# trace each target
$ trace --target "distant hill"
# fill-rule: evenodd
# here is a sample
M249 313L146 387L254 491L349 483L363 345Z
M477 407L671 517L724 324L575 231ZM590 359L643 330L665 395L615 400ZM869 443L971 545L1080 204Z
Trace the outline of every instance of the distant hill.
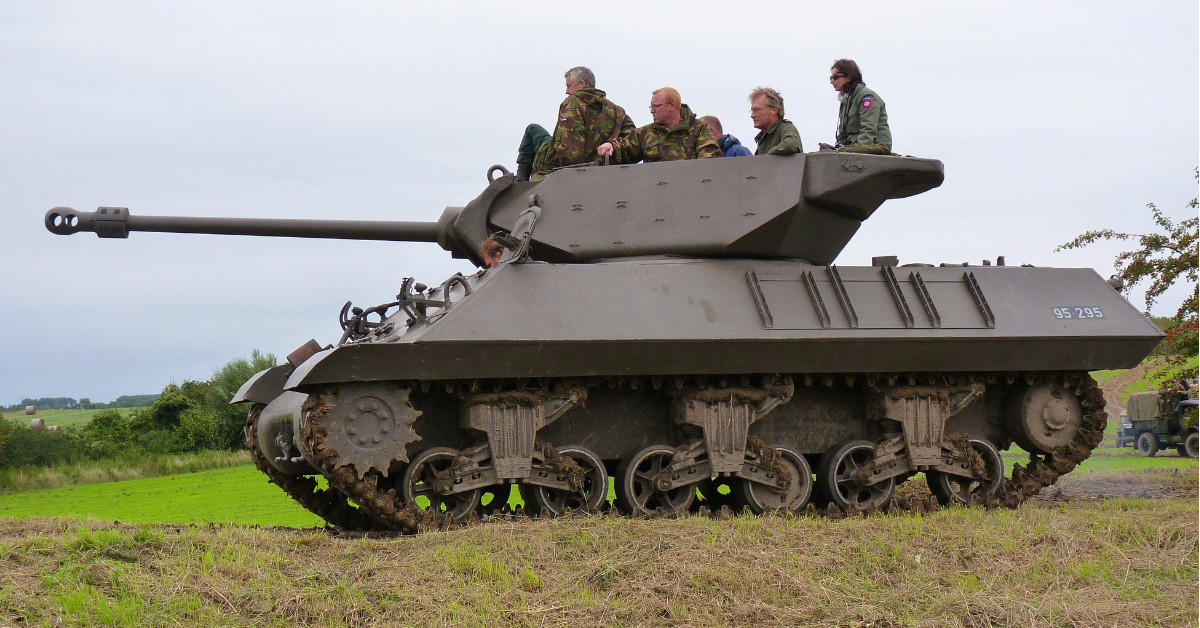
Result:
M20 403L0 408L6 412L16 412L23 411L26 406L34 406L40 410L59 409L91 409L145 407L150 405L158 398L160 394L149 394L147 395L122 395L112 402L108 403L94 403L85 398L79 400L69 397L45 397L36 399L24 398Z

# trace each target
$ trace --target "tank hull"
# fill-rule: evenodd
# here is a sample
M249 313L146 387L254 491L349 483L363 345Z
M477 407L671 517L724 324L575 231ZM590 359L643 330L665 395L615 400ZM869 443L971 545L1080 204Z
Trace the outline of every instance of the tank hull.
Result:
M406 328L403 313L392 317L396 332L319 353L292 373L285 388L344 381L629 376L713 375L751 373L812 373L1082 371L1135 367L1164 335L1091 269L978 266L908 267L826 267L782 261L653 259L574 264L524 263L484 271L468 279L472 294L452 294L453 304L432 321Z

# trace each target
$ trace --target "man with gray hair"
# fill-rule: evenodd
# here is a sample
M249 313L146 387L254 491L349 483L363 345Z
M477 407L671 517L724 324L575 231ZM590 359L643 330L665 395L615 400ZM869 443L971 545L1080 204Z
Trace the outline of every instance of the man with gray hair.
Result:
M636 128L624 109L608 100L604 91L595 88L595 76L588 67L578 66L570 69L564 74L567 98L560 105L557 122L549 140L544 143L538 151L533 164L534 180L540 179L556 168L597 160L597 147L604 143L631 136Z
M751 104L750 114L754 125L760 131L755 138L757 145L755 155L785 155L803 152L802 142L798 131L792 122L784 119L784 110L783 99L780 93L772 88L759 86L755 88L748 97Z

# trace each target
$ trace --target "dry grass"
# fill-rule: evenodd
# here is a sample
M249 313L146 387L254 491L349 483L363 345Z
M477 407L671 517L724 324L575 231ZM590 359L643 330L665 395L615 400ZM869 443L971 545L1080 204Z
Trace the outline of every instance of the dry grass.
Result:
M0 625L223 626L762 626L1196 626L1197 618L1198 511L1195 500L1111 500L1025 505L1018 510L949 509L930 514L832 520L782 517L715 519L636 520L608 517L496 523L405 538L339 538L323 532L248 528L136 527L52 519L0 520Z

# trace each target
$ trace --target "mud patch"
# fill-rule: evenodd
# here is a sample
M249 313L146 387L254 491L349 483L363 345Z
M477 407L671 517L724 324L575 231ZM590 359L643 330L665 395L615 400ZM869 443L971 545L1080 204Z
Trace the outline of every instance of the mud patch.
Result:
M1053 488L1031 498L1032 501L1051 502L1120 498L1139 498L1150 499L1197 498L1200 494L1200 479L1194 469L1150 469L1137 471L1092 473L1082 472L1063 476Z

